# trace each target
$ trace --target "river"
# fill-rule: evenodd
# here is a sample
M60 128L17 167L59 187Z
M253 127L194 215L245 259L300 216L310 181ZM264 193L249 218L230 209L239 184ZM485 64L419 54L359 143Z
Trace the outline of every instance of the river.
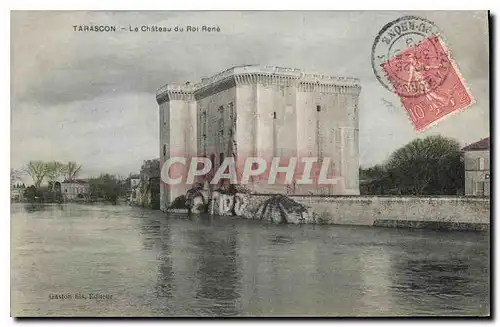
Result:
M474 315L489 315L489 307L489 234L476 232L448 232L349 226L298 225L273 225L265 222L224 217L189 217L178 214L169 216L161 212L125 206L87 205L40 205L12 204L11 209L11 315L16 316L145 316L162 317L185 316L343 316Z

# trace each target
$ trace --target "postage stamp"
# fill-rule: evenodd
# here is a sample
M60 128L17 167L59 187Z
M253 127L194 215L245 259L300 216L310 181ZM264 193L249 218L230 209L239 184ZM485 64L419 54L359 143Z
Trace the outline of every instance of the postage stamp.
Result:
M450 114L455 113L466 108L475 102L448 51L437 27L428 20L412 16L405 16L386 25L376 37L372 50L372 66L376 76L382 85L399 96L402 105L407 112L414 127L418 132L425 130Z

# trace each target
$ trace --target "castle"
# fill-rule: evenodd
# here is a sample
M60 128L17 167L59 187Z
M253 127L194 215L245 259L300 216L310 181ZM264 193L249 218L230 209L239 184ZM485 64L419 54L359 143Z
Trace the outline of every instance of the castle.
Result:
M304 185L294 187L292 194L359 195L359 144L358 101L361 88L358 80L354 78L336 77L304 73L299 69L252 65L234 67L194 84L168 84L157 90L156 99L159 105L160 159L162 163L170 157L178 156L186 158L204 156L212 161L214 171L228 155L235 157L238 163L246 157L306 157L331 158L331 169L342 181L327 187ZM192 185L168 186L162 183L160 191L160 202L162 211L178 196L185 193ZM256 180L251 186L258 193L289 193L288 185L266 185Z

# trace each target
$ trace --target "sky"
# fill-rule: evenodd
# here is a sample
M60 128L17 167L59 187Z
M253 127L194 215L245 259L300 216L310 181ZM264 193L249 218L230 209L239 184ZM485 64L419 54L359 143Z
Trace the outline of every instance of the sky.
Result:
M254 11L243 12L231 11L208 12L194 11L162 12L156 11L120 12L51 11L27 12L13 11L11 15L11 167L19 170L31 160L77 162L83 166L81 178L108 172L125 176L139 171L143 160L159 157L159 112L155 97L156 90L164 84L198 80L237 65L254 64L299 68L306 72L337 76L352 76L360 79L362 88L359 105L360 133L360 164L365 167L384 162L392 152L415 138L438 134L457 139L463 146L489 136L489 42L487 12L449 11L417 12L349 11L286 11L276 12ZM397 96L382 86L375 77L370 58L373 43L382 26L404 15L415 15L432 21L442 32L451 54L476 103L464 111L449 117L422 133L415 132ZM144 25L171 26L201 25L220 27L220 33L195 33L129 32L129 27L140 27ZM73 25L117 25L118 32L75 32Z

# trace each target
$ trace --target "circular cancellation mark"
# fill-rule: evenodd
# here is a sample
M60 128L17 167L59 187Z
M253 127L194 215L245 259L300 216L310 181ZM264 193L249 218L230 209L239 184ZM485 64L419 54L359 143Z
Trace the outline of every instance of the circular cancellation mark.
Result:
M386 24L377 35L372 46L371 61L373 70L380 83L389 90L401 96L408 97L418 97L434 90L444 82L451 68L449 57L441 43L439 30L435 24L426 19L413 16L404 16Z

